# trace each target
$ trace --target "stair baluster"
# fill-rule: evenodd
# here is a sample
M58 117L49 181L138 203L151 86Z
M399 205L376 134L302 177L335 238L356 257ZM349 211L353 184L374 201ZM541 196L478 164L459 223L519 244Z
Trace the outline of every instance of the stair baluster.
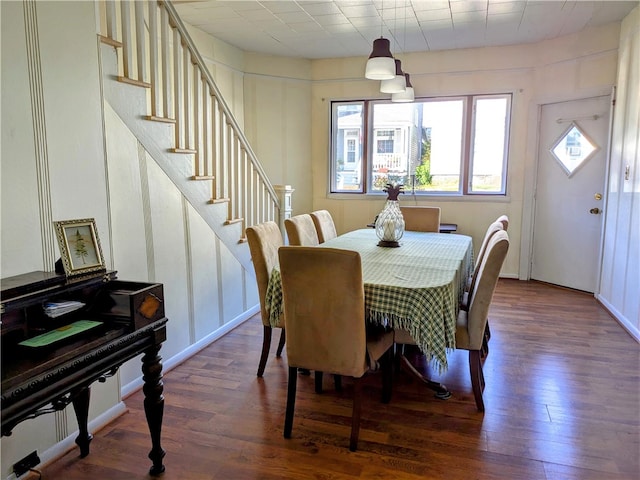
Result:
M124 82L149 88L147 119L174 124L174 146L167 150L174 153L190 154L187 158L193 157L193 179L211 181L211 203L227 203L227 224L243 223L239 241L244 241L244 231L247 226L270 220L279 221L280 206L278 197L243 133L228 107L182 22L168 0L135 1L119 0L119 11L116 7L118 1L106 1L101 3L106 29L103 36L105 42L117 47L122 46L119 63L122 74L117 78Z

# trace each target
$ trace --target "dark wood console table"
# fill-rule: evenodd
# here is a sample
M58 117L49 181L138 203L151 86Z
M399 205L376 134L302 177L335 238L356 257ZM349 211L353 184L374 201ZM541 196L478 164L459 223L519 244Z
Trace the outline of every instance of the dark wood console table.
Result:
M161 358L159 352L162 344L166 339L166 322L162 284L122 281L116 279L116 272L110 271L88 277L70 280L64 276L49 272L38 271L1 280L1 298L0 302L2 344L1 417L1 436L8 436L19 422L62 409L72 403L80 430L75 441L79 447L81 457L87 457L92 436L88 431L88 415L91 383L113 376L123 363L141 354L145 396L144 407L150 432L152 448L149 454L152 464L149 474L158 475L164 472L163 458L165 454L160 442L164 405ZM53 331L63 332L76 322L88 320L100 323L91 329L46 345L24 345L25 341ZM45 313L45 303L75 301L85 304L76 310L54 318Z

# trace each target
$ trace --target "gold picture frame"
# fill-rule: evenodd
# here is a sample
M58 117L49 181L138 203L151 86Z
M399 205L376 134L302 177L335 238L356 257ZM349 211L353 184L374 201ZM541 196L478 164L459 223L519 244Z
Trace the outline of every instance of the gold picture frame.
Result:
M57 239L61 255L61 261L65 275L70 276L95 272L101 272L106 270L105 263L96 227L95 220L91 218L72 220L54 221Z

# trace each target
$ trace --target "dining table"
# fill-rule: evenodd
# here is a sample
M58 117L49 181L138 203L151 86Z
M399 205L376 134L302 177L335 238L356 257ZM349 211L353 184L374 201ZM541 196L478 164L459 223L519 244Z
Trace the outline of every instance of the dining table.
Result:
M473 245L471 236L451 233L405 231L397 247L378 247L378 237L373 229L366 228L348 232L320 244L317 248L335 248L357 251L361 257L365 298L365 308L366 322L396 330L401 329L407 331L426 358L441 373L447 370L447 353L455 349L456 322L465 287L473 268ZM277 266L271 272L265 299L266 307L269 311L271 324L275 327L282 312L282 286L280 272ZM434 390L441 399L450 396L446 387L424 378L425 383Z

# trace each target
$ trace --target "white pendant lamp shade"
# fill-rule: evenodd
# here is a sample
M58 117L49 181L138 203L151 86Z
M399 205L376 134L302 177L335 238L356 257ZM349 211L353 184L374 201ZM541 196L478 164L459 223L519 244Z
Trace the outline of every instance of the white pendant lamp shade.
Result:
M406 88L404 92L393 93L391 98L392 102L401 103L413 102L415 99L414 90L410 81L410 75L407 73L404 74L406 81Z
M394 60L390 50L390 41L382 37L381 38L374 40L372 53L370 55L366 65L365 76L367 79L378 80L394 79L396 69Z
M380 92L385 93L389 93L393 94L395 93L404 92L406 88L406 80L401 68L401 61L396 59L395 60L395 75L392 79L386 80L382 80L380 88Z

